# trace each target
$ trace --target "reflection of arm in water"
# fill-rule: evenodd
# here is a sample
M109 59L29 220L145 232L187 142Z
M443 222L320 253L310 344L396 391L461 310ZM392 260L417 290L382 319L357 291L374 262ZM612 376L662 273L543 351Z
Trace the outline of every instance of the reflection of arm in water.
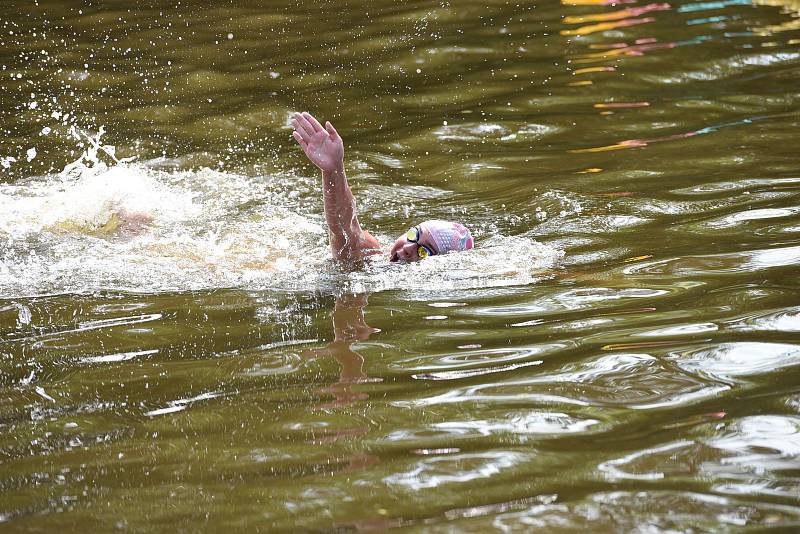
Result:
M346 262L357 261L365 256L380 251L380 244L370 233L362 229L358 221L355 200L349 187L343 165L344 148L342 140L333 126L327 121L324 128L310 113L295 113L293 119L294 132L293 136L303 149L307 157L322 171L323 185L324 208L332 252L336 260Z
M364 358L350 347L354 342L367 340L370 335L380 330L370 327L364 320L364 308L367 303L367 294L346 294L337 296L333 316L334 341L322 348L310 350L303 353L305 357L312 358L332 356L336 359L341 368L339 381L321 391L334 395L334 400L323 407L343 406L358 400L362 400L367 398L366 394L351 391L351 385L363 382L371 381L363 371Z

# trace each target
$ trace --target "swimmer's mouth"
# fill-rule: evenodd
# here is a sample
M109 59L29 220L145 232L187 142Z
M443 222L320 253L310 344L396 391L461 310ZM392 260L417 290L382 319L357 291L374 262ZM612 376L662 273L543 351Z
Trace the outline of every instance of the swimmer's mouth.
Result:
M391 254L389 260L391 262L395 262L399 261L399 258L397 252L395 252Z

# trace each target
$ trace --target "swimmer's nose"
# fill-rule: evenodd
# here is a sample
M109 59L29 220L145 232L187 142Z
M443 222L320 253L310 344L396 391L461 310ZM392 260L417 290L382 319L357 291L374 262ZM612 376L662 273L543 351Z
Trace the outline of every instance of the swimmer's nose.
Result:
M414 243L409 242L409 243L404 244L400 251L402 252L401 257L406 261L414 261L419 259L417 252L418 244Z

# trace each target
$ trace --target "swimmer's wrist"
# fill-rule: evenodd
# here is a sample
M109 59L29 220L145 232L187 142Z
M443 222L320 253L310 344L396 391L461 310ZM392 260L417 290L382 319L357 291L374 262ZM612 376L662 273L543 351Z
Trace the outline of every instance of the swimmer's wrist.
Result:
M331 180L341 179L345 177L343 162L329 169L324 170L323 173L326 179Z

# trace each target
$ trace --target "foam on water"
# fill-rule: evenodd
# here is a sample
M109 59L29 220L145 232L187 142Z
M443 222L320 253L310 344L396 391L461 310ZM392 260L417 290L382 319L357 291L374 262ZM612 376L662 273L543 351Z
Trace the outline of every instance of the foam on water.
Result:
M373 259L368 268L363 271L349 274L349 281L355 291L374 291L396 289L430 289L453 290L518 285L536 282L551 275L549 271L564 255L563 251L522 236L493 236L478 241L476 248L468 251L430 257L423 261L409 264L399 263L388 264L383 257Z
M371 258L362 272L341 273L330 259L317 179L279 174L251 177L205 169L197 171L162 171L147 163L101 163L96 150L68 167L58 176L37 177L12 184L0 184L0 295L5 297L49 293L118 290L150 292L198 290L223 287L270 288L329 291L332 286L343 284L367 291L415 287L448 289L529 283L541 278L543 270L553 266L564 253L523 237L491 236L472 251L434 258L412 265L390 264L383 255ZM392 243L394 236L378 236L383 243Z

